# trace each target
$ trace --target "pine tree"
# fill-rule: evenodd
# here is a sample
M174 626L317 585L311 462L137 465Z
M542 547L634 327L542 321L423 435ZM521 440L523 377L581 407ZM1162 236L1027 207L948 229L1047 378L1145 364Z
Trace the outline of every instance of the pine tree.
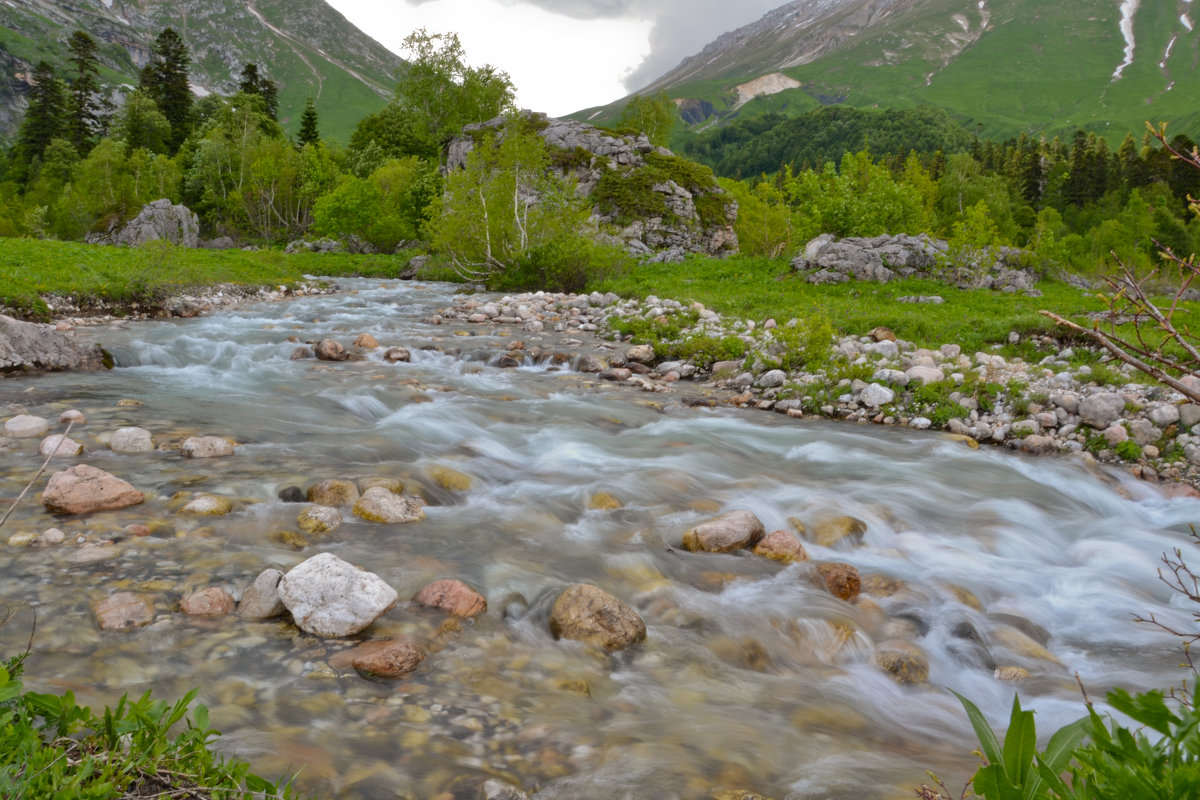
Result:
M152 48L152 59L142 71L140 89L144 90L154 101L171 126L171 135L168 142L170 152L174 154L192 130L193 97L188 77L190 58L187 46L180 36L170 28L165 28L157 38Z
M100 97L99 70L96 41L83 30L76 30L67 42L71 55L70 60L75 70L75 77L70 86L70 100L68 109L67 136L80 155L86 155L94 144L96 136L104 131L104 100Z
M318 129L318 116L313 100L310 96L306 101L306 105L300 121L300 128L298 136L298 140L301 146L311 144L315 144L320 141L320 137Z
M13 150L11 170L19 183L27 183L32 176L32 168L41 158L46 148L53 139L62 137L66 111L67 97L65 88L48 62L42 61L35 68L28 96L28 107Z
M239 85L239 91L246 94L254 94L259 96L263 99L266 112L271 119L277 121L278 107L278 89L274 82L260 75L257 64L248 62L243 68Z

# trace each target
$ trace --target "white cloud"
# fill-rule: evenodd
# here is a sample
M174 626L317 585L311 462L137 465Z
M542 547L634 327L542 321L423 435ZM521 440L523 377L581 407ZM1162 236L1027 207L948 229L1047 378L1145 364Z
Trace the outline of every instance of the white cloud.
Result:
M623 81L649 53L650 22L634 18L588 20L564 16L524 3L501 0L427 0L416 5L376 0L329 0L349 20L384 45L401 54L401 41L414 30L423 27L433 33L457 33L470 63L477 66L486 63L508 72L517 88L519 106L562 116L585 107L609 103L627 94Z

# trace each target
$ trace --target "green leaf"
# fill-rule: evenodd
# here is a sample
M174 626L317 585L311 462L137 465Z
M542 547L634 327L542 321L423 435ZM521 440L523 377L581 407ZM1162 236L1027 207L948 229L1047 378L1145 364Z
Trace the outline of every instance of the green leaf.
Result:
M1006 734L1003 749L1003 766L1008 777L1014 786L1019 787L1024 785L1033 765L1036 752L1036 730L1033 712L1021 710L1019 696L1014 696L1009 728Z
M1159 691L1146 692L1133 697L1125 689L1116 689L1108 694L1106 699L1113 708L1127 715L1136 721L1164 735L1168 735L1173 724L1178 725L1182 720L1167 706L1163 693Z
M1058 775L1066 769L1072 759L1075 749L1088 734L1089 728L1089 721L1088 717L1083 717L1059 729L1051 738L1044 752L1038 755L1038 761L1054 774Z
M974 791L987 800L1024 800L1021 791L1010 782L1001 765L997 764L981 767L976 773L973 784Z
M990 727L979 708L969 700L956 692L951 690L963 705L981 746L984 754L990 764L997 765L1003 769L1003 758L999 742L994 732Z

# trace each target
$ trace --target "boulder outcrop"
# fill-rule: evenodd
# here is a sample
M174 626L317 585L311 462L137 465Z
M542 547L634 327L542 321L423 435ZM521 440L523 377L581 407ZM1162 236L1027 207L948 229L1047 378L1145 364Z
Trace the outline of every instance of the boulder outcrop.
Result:
M90 243L135 246L154 241L166 241L180 246L194 248L199 245L199 221L197 215L182 204L172 204L170 200L163 198L146 204L134 219L119 230L89 235L85 240Z
M84 346L75 341L68 333L56 330L54 326L20 321L0 314L0 374L69 370L97 370L105 367L105 353L98 345Z

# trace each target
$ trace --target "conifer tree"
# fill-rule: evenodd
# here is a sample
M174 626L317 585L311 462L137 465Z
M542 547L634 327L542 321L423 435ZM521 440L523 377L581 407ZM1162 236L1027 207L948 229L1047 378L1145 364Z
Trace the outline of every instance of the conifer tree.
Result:
M75 71L75 76L70 85L70 98L66 134L78 153L84 155L89 152L98 134L102 133L104 126L104 100L100 97L99 66L96 41L81 29L72 34L67 43L71 54L70 59Z
M178 34L170 28L165 28L157 38L152 48L153 58L142 71L140 89L144 90L154 101L171 126L171 134L168 141L170 152L175 153L191 131L192 125L193 98L188 76L190 55L186 44Z
M32 176L32 168L41 158L46 148L53 139L62 137L66 108L66 91L61 81L56 76L53 68L47 61L41 61L35 68L28 96L28 107L14 147L11 166L15 179L22 184L27 183Z
M248 94L254 94L262 97L266 111L270 118L277 121L278 107L278 90L276 84L259 73L258 65L254 63L247 63L243 68L239 85L239 91Z
M300 128L298 136L298 140L301 146L311 144L315 144L320 141L320 137L318 129L318 116L313 100L310 96L306 101L306 105L300 121Z

